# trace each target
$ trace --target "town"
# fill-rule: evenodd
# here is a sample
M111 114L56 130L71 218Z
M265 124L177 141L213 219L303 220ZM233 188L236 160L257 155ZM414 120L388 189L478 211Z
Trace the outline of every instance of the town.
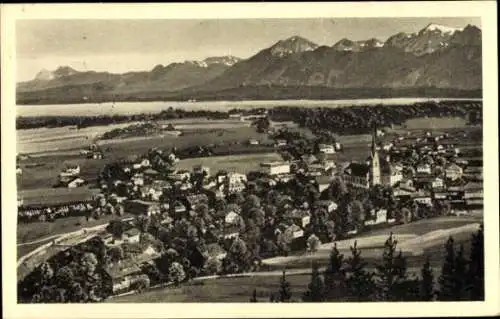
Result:
M354 237L373 230L440 216L458 216L483 211L482 158L481 146L462 143L469 131L455 130L437 134L429 130L397 132L374 121L370 124L370 143L364 148L365 160L339 160L337 156L349 151L336 138L323 132L321 138L309 138L295 130L297 123L270 120L268 114L257 111L249 119L247 115L232 114L232 119L246 116L243 120L251 120L256 130L266 132L273 143L269 146L281 155L282 159L258 163L258 168L245 172L233 169L213 170L209 166L196 165L189 169L178 168L179 154L185 154L182 149L150 148L147 153L107 164L96 178L97 187L88 198L54 205L26 205L22 198L18 198L18 218L20 223L49 222L70 216L82 216L89 222L111 216L105 227L83 228L81 238L69 244L53 241L40 248L46 261L40 264L25 258L21 264L28 271L19 283L20 300L27 302L98 301L129 292L139 292L151 287L179 284L197 277L252 272L267 269L263 260L279 256L299 255L323 243ZM59 173L59 187L73 189L83 187L87 182L81 175L81 167L72 164ZM102 158L104 152L93 143L82 155L90 160ZM248 139L248 145L261 144L257 139ZM74 283L72 278L86 278ZM18 175L23 172L18 165Z

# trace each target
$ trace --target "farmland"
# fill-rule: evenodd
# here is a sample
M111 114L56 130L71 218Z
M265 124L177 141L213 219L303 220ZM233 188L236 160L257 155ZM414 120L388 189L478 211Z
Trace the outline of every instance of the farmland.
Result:
M280 155L276 153L264 153L260 154L237 155L223 156L218 156L199 158L185 159L177 163L177 168L191 170L196 165L202 165L210 168L211 172L216 172L219 170L235 171L236 172L247 173L250 171L255 170L259 167L259 163L269 161L276 161L282 159Z

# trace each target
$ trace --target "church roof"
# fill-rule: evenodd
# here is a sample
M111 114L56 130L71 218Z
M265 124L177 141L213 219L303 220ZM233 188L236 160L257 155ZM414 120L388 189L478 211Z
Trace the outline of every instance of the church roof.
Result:
M352 162L354 163L350 163L345 170L346 173L352 176L366 176L369 172L370 168L369 165L362 163L358 163Z

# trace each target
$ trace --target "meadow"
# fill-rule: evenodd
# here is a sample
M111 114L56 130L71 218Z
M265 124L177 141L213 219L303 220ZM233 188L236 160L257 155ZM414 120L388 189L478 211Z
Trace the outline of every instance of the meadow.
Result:
M190 170L197 165L202 165L210 168L211 173L215 173L220 170L224 170L243 173L247 173L250 171L258 169L261 162L276 161L282 160L281 156L277 153L263 153L261 154L229 155L230 156L217 156L186 159L181 160L176 164L177 168Z

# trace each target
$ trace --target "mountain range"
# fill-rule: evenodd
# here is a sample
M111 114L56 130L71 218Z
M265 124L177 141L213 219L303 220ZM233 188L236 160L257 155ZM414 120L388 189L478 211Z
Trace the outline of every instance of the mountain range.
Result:
M431 88L435 90L458 91L477 91L482 89L482 40L481 29L470 24L462 28L453 28L431 23L417 33L407 33L401 32L389 37L385 42L375 38L359 41L344 38L331 45L319 45L297 35L280 41L247 59L240 59L233 56L211 57L201 61L188 61L166 65L158 65L149 71L114 74L106 72L78 71L67 66L60 67L54 71L41 70L32 81L17 83L17 102L23 104L122 100L189 99L215 94L222 99L226 98L222 92L232 91L232 97L259 98L249 93L275 86L283 90L298 88L296 98L307 98L302 96L303 88L319 91L366 90L402 90L406 92L413 89Z

